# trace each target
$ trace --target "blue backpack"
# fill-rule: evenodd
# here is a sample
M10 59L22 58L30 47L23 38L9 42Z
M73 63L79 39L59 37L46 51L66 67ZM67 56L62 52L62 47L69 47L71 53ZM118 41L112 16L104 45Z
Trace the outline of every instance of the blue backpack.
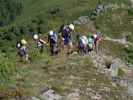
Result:
M54 42L56 43L57 41L57 35L54 31L54 34L50 36L50 39Z

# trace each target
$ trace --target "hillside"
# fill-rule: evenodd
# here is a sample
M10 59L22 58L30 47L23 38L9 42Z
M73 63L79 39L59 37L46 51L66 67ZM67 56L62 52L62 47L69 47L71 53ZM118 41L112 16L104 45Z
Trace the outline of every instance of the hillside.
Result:
M13 0L9 1L7 0L5 1L1 0L0 3L0 9L1 7L0 12L0 26L2 26L6 25L10 23L16 19L16 16L20 14L22 9L22 2L19 0L15 1L17 0ZM12 6L13 5L15 6Z
M21 14L17 15L17 17L8 24L0 27L0 89L0 100L54 100L49 98L57 98L56 100L132 100L133 90L132 92L133 86L132 82L133 72L133 10L131 0L67 0L23 0L22 3L23 8L22 9ZM90 54L85 55L85 56L77 54L76 52L68 57L64 54L60 54L56 56L50 56L48 46L45 47L45 51L43 54L39 54L35 43L31 37L31 32L40 33L43 39L47 36L47 32L52 29L58 31L60 25L65 24L72 23L72 21L75 25L75 31L73 34L73 39L74 43L76 42L75 37L78 32L85 35L96 30L100 30L103 34L103 39L100 45L98 54L94 51ZM27 39L28 43L29 53L32 59L31 63L21 62L16 52L17 51L15 47L17 41L22 38ZM112 80L111 73L115 70L107 68L115 65L118 70L118 75L115 81ZM100 10L97 12L95 11Z

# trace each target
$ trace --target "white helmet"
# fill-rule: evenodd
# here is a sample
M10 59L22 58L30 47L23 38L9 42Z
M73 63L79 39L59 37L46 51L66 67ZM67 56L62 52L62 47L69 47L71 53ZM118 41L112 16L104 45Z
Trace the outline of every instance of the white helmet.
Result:
M50 36L54 34L55 33L51 30L49 33Z
M72 24L70 24L69 27L71 30L74 30L74 25Z
M27 44L27 41L24 39L22 39L21 42L24 46L25 45Z
M96 40L97 37L97 34L93 34L93 36Z
M38 40L39 38L38 34L34 34L33 39Z

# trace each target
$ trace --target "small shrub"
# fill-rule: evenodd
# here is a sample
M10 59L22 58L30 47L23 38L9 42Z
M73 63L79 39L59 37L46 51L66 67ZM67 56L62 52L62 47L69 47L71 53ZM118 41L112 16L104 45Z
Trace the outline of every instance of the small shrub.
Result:
M13 82L13 80L11 78L12 76L15 72L15 66L13 62L13 58L12 60L9 60L9 58L3 56L5 55L0 55L0 60L1 58L0 63L0 88L7 85L11 85L9 84Z
M118 75L121 79L125 74L125 73L120 67L118 70Z
M126 55L125 57L128 62L129 63L133 64L133 47L129 47L131 48L125 48L125 52L127 53L127 57Z
M133 16L133 9L128 9L128 15Z

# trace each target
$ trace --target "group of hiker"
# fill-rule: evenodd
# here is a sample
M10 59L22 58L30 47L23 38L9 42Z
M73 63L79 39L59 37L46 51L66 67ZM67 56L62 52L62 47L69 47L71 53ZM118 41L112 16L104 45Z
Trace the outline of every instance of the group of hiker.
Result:
M80 36L77 37L79 41L78 45L78 49L80 53L86 53L84 54L89 53L93 50L96 49L96 53L98 50L98 45L101 40L101 32L94 32L93 34L91 33L87 35L89 36L85 36L85 35L78 37Z
M51 55L55 55L62 51L66 51L67 54L72 54L74 52L74 48L76 48L77 52L82 54L86 54L91 52L95 47L96 49L99 42L101 39L101 32L96 32L89 34L87 35L89 36L83 35L76 35L77 39L77 41L76 45L73 45L72 34L75 30L75 26L72 24L69 25L62 25L59 30L60 31L56 32L52 30L48 32L47 41L47 42L42 39L39 35L40 34L33 34L33 39L36 43L37 47L38 48L40 53L43 53L43 50L46 44L47 45L49 46L49 50L51 54ZM23 39L18 42L17 43L17 47L19 56L27 61L28 61L30 57L29 56L27 44L27 41L24 39ZM57 34L58 33L60 34Z

